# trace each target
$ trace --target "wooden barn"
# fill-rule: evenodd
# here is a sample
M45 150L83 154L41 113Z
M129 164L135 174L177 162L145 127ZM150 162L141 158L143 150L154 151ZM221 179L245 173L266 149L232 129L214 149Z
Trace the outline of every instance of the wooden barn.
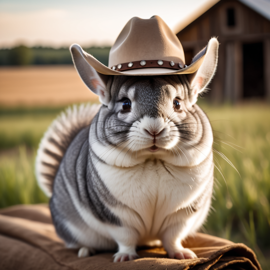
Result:
M251 99L267 100L270 101L270 0L211 0L197 10L188 18L180 22L175 28L175 32L183 46L186 57L186 63L189 64L192 58L199 50L205 46L210 38L214 36L217 37L220 43L219 62L217 72L210 86L211 90L209 96L212 102L222 102L227 101L233 103Z

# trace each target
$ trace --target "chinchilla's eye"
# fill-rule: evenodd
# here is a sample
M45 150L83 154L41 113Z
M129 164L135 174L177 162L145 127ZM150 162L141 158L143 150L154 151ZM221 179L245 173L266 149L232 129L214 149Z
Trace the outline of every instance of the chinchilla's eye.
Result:
M131 109L131 101L129 99L125 99L122 104L122 110L126 112L130 111Z
M181 109L181 105L179 100L178 99L174 99L173 104L174 110L179 111Z

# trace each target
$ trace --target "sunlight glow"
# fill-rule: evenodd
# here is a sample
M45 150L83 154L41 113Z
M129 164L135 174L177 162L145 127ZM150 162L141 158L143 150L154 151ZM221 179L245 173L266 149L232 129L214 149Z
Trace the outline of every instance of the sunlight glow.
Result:
M54 1L50 0L45 2L28 0L2 0L0 3L0 47L8 47L19 43L23 43L27 45L47 45L59 47L63 45L67 46L74 42L84 45L112 45L114 41L127 21L131 18L135 16L143 18L149 18L154 15L158 15L172 28L193 11L204 3L210 0L171 0L169 3L161 0L140 0L127 2L122 0L114 1L103 0L99 1L88 1L80 0L75 2L58 0Z

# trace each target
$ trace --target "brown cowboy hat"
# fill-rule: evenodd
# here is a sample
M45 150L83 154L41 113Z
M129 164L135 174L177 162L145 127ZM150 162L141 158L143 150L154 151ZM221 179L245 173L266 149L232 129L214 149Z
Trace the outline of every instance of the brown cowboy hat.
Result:
M183 48L177 37L159 16L154 16L149 19L143 19L135 17L129 20L120 33L110 51L109 58L109 67L104 65L91 55L87 53L77 44L71 45L70 49L75 66L80 73L87 63L91 65L97 72L106 75L148 76L161 75L165 75L188 74L196 72L202 64L205 55L207 51L207 46L193 58L192 63L188 66L185 65L185 58Z

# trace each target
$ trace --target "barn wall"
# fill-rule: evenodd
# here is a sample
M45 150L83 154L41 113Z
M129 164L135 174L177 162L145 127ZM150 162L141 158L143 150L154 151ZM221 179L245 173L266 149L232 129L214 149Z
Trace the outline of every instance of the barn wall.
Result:
M264 55L266 60L264 65L265 81L264 83L268 99L270 100L270 78L265 74L270 74L270 21L263 17L253 10L236 0L222 0L181 31L177 35L185 51L197 53L205 46L211 37L216 36L220 42L219 63L216 75L210 86L211 90L209 97L213 102L221 102L225 101L236 102L240 101L243 97L243 53L242 51L243 43L256 42L264 42ZM226 9L233 7L235 11L236 27L228 27L227 22ZM188 56L187 63L190 61L190 56Z

